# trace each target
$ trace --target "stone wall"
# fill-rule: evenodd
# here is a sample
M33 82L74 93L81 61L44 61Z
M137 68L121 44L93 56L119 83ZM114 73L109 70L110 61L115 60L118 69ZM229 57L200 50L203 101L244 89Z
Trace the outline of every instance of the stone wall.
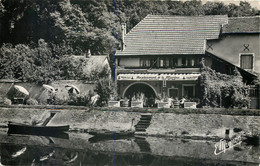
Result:
M196 136L202 138L223 138L225 134L225 130L229 128L230 130L230 136L234 135L233 128L239 128L246 133L260 135L260 118L259 114L254 114L257 116L245 115L228 115L219 113L219 114L188 113L188 109L186 114L182 113L160 113L158 112L150 113L152 116L151 123L144 134L156 136L183 137L189 137ZM105 129L113 131L126 130L130 129L133 117L134 118L133 127L140 120L142 112L120 111L111 109L107 110L98 108L90 109L83 107L75 108L77 107L68 107L65 109L59 108L55 109L49 108L18 108L12 107L8 108L4 107L0 107L0 121L3 125L7 125L7 121L26 122L30 124L33 118L39 119L43 118L51 111L58 111L58 112L48 125L60 125L69 124L72 130L80 130L87 131L91 129Z
M184 137L187 136L212 137L218 137L223 138L225 135L225 130L230 128L230 136L234 135L233 128L239 128L249 134L255 134L260 135L260 116L243 116L235 115L237 116L232 115L210 114L185 114L163 113L157 113L153 115L149 128L145 131L150 135L163 135Z

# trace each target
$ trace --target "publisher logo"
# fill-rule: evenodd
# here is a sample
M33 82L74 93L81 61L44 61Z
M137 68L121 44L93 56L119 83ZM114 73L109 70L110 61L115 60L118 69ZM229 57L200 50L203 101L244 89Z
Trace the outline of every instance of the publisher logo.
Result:
M242 141L241 140L241 135L240 135L238 136L237 136L234 138L230 140L225 139L221 139L220 141L215 144L215 149L214 154L217 155L222 154L220 153L225 153L225 151L230 149L235 146L239 145Z

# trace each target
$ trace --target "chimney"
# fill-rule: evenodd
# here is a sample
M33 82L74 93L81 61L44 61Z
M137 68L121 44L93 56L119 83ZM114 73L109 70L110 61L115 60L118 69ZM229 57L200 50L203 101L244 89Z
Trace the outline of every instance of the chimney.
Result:
M122 50L126 49L125 48L125 42L124 38L126 34L126 23L123 23L121 26L122 42Z
M90 49L88 49L88 53L86 54L86 58L90 58L91 57L91 53Z

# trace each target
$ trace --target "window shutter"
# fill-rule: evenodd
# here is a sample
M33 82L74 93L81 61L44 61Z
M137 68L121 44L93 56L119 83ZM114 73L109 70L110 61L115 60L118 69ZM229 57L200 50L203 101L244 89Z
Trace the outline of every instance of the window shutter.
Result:
M240 67L244 69L253 69L253 55L251 54L242 54L240 58Z

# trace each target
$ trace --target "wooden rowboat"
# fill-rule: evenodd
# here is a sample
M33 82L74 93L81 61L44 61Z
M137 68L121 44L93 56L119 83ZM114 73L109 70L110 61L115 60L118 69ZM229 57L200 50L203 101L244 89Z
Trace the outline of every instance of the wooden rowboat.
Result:
M8 125L8 134L21 134L38 135L42 135L47 136L56 135L60 133L62 133L69 130L69 125L59 126L38 126L23 124L19 123L9 122Z

